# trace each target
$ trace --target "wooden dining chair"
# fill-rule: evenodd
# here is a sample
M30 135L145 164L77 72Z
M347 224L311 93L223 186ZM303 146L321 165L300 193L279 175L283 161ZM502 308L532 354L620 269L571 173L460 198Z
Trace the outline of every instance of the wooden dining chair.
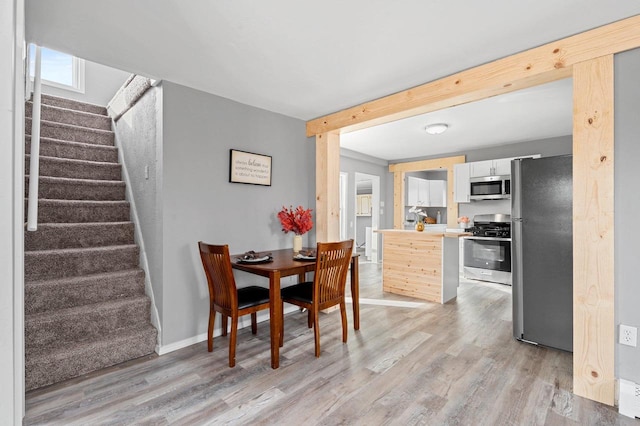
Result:
M304 282L281 289L282 303L287 302L309 310L309 323L313 322L315 345L315 356L320 357L319 311L336 305L340 306L342 325L342 341L347 343L347 324L345 294L346 280L353 249L353 239L348 241L321 243L317 243L316 267L313 281ZM282 346L284 330L284 321L283 319L280 336ZM283 304L280 305L283 313Z
M213 352L213 334L216 312L220 312L222 319L222 335L227 336L227 319L231 316L231 336L229 344L229 367L235 367L235 357L238 320L239 316L251 314L251 327L253 335L257 333L257 311L269 309L269 290L258 286L251 286L237 289L233 274L228 245L210 245L201 241L198 243L203 267L207 278L210 298L208 333L208 351Z

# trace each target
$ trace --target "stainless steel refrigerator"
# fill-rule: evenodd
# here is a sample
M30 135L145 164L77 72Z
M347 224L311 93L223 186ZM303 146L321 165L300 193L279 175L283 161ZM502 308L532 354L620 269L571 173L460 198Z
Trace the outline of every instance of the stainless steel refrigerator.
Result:
M573 252L572 229L572 155L512 160L511 180L512 192L512 210L511 214L513 321L514 338L521 340L567 351L573 350Z

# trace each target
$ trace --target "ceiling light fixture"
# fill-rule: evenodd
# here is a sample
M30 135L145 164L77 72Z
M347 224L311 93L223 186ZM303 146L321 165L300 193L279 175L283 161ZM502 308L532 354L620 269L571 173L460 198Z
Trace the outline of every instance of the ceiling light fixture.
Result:
M448 125L444 123L437 123L435 124L426 125L425 130L428 134L434 135L441 134L447 130L448 129Z

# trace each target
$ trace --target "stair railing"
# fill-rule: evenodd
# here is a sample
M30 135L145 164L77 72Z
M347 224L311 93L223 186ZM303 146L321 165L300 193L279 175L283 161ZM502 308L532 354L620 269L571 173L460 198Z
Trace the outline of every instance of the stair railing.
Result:
M39 169L40 133L41 99L41 47L36 45L33 96L32 119L29 180L27 226L28 231L37 231Z

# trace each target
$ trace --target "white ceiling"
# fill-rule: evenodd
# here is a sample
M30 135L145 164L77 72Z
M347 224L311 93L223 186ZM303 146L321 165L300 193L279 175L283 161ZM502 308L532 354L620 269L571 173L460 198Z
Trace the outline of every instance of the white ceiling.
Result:
M386 160L393 160L432 156L447 153L464 152L468 150L567 135L572 134L572 79L565 79L560 81L430 113L354 132L341 135L341 147ZM436 136L425 133L426 124L445 123L450 127L443 133Z
M567 0L463 0L454 2L443 0L407 0L396 2L385 0L333 0L311 1L289 0L189 0L108 0L26 0L27 39L96 62L159 79L164 79L299 119L308 120L418 85L521 51L640 13L640 1ZM381 158L399 154L380 153ZM451 133L463 130L452 125Z

